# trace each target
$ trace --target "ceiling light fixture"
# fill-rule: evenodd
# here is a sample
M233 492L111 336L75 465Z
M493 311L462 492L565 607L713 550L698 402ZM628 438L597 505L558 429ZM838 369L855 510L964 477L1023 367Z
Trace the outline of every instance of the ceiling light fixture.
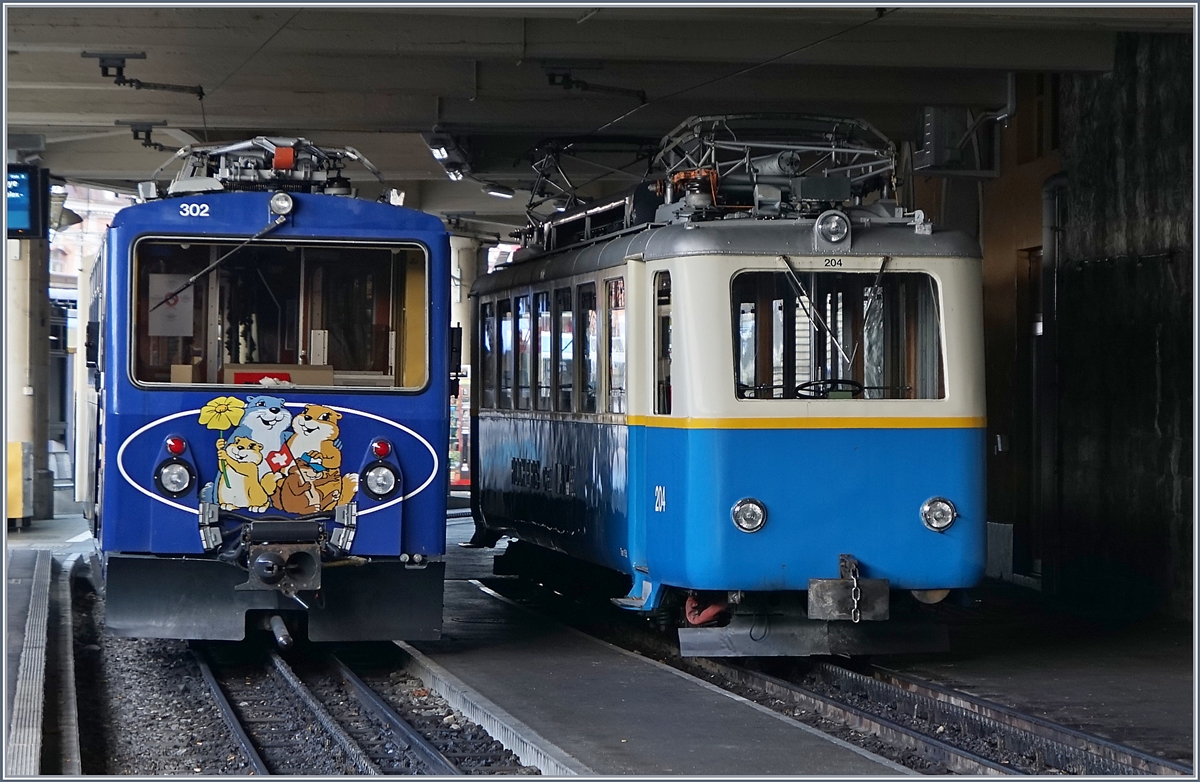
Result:
M515 192L513 188L495 184L487 184L481 189L487 194L496 197L506 199L511 199L515 196Z

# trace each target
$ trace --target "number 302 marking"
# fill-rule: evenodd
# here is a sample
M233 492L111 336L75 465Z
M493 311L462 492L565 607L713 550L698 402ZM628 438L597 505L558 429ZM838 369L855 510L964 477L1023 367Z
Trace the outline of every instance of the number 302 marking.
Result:
M181 203L179 211L179 215L187 217L210 217L209 204Z

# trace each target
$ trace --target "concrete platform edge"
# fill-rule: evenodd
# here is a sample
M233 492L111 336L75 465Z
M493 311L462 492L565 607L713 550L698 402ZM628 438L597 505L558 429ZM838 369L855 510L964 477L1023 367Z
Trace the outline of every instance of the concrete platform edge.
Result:
M60 668L59 683L59 723L61 734L63 775L82 775L82 767L79 731L78 706L76 696L73 624L72 585L85 561L78 552L69 555L63 563L58 579L59 599L59 664Z
M781 713L717 686L691 674L661 662L614 645L569 626L563 625L566 630L580 637L630 657L657 667L716 693L745 704L762 713L856 753L890 769L898 774L907 775L919 775L919 772L901 765L834 736L830 735ZM521 611L532 613L528 608L505 597L477 581L471 580L472 584L490 596L506 603Z
M503 709L472 689L444 668L413 647L401 641L393 641L409 658L406 671L420 680L434 692L446 699L450 706L485 729L505 747L510 750L524 763L538 768L544 775L555 776L594 775L594 771L537 733Z

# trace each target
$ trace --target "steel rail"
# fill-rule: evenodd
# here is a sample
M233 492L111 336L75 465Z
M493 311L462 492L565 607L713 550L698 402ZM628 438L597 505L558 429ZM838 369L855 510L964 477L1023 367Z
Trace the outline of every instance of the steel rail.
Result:
M281 657L276 653L272 652L269 659L275 670L287 683L294 693L317 718L320 723L330 734L346 753L348 757L364 775L383 775L382 770L367 756L359 745L337 722L309 690Z
M330 656L330 660L345 682L360 702L397 734L405 739L408 743L406 747L419 757L433 775L460 775L464 772L432 744L428 739L405 720L377 693L357 676L347 665L335 656Z
M191 643L189 645L197 661L204 679L208 685L218 709L256 774L263 775L271 775L269 769L246 732L211 668L206 655L199 644Z
M1020 771L887 719L820 694L796 684L773 676L709 658L688 658L685 665L694 666L810 710L828 719L843 723L861 732L872 734L893 745L912 749L926 759L940 764L953 772L969 775L1019 775Z
M1156 775L1194 775L1193 768L1183 763L1153 756L1140 750L1033 715L1023 713L1017 710L972 694L956 690L879 666L872 666L871 671L875 679L926 698L958 707L1011 727L1108 760L1129 768L1134 773Z

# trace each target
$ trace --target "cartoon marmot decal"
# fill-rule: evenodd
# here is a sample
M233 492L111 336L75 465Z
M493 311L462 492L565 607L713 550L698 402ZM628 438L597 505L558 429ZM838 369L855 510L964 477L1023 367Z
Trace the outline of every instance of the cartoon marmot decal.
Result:
M245 401L231 397L214 399L201 411L201 422L210 429L233 431L217 440L218 474L215 481L207 484L201 489L201 501L218 503L223 510L245 509L259 513L272 508L294 514L318 513L350 503L357 493L359 477L356 473L343 474L339 421L342 413L321 405L309 404L294 419L283 398L263 395L247 397Z
M269 473L260 480L258 472L259 466L263 462L262 444L243 436L237 436L227 443L222 437L216 441L219 468L220 474L217 479L216 494L218 503L222 509L229 510L244 508L254 511L265 511L269 506L269 497L274 493L279 477L277 473Z
M295 469L286 475L284 488L276 507L287 510L283 499L289 495L289 487L294 490L303 484L305 493L314 489L320 497L319 508L323 510L351 502L358 489L358 475L354 473L343 475L340 469L342 462L339 422L342 414L322 405L310 404L291 421L294 433L288 441L287 447L295 459ZM295 510L290 512L312 512Z
M247 397L243 415L238 426L232 433L232 437L245 437L262 445L263 458L259 466L260 479L270 472L276 472L286 464L287 457L281 454L282 447L287 438L293 415L288 411L282 398L264 395Z

